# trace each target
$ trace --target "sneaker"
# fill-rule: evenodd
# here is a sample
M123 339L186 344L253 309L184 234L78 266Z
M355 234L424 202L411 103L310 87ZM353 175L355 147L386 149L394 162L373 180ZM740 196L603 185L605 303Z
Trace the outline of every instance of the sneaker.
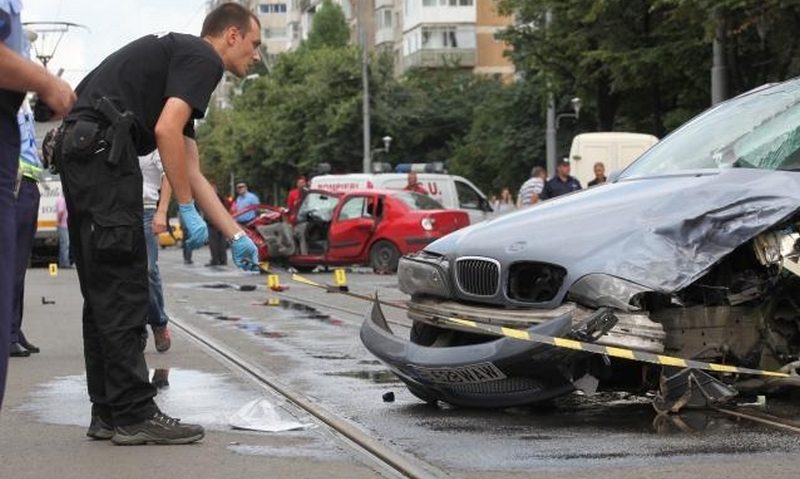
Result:
M171 345L171 339L169 330L167 326L160 327L153 327L153 333L156 350L161 353L165 352L170 349Z
M169 445L188 444L201 440L204 436L204 429L201 425L181 424L179 419L171 418L158 410L152 417L139 423L123 426L117 426L111 441L117 445L139 445L150 444Z
M92 416L91 422L86 434L87 437L97 440L110 440L114 434L114 428L106 421L99 416Z

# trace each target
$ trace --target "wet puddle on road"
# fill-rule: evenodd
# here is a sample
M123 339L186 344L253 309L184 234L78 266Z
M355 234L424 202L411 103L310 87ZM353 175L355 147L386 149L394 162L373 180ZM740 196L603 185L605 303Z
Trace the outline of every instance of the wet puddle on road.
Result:
M200 424L209 429L214 430L230 431L228 424L228 417L249 401L261 397L255 392L244 388L228 375L180 368L156 369L151 372L151 381L158 390L156 401L161 409L167 414L179 417L185 422ZM19 406L14 410L30 413L39 421L46 423L86 427L90 420L90 405L87 395L85 374L57 377L45 383L38 385L24 405Z
M258 305L276 308L286 311L299 313L296 317L300 318L311 319L324 323L339 326L346 324L342 320L333 318L328 314L320 312L319 310L309 305L285 299L271 299L264 302L256 303Z

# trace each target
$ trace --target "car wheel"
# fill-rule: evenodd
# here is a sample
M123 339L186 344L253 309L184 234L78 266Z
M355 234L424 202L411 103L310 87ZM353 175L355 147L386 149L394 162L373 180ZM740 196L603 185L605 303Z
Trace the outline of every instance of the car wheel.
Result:
M380 240L373 245L370 252L370 263L375 273L382 274L393 273L397 271L400 254L398 250L391 242L384 240Z
M437 405L438 399L432 395L410 384L406 383L406 386L411 393L416 397L429 405L433 406Z

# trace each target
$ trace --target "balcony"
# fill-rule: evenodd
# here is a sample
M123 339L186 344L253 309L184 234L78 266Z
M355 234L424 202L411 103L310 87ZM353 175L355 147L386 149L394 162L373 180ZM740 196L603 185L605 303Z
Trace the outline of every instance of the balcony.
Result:
M378 45L385 43L393 43L395 39L394 37L395 31L391 28L381 28L375 32L375 44Z
M465 49L443 48L441 49L422 49L404 57L404 68L420 67L425 68L448 66L474 67L476 63L476 49Z

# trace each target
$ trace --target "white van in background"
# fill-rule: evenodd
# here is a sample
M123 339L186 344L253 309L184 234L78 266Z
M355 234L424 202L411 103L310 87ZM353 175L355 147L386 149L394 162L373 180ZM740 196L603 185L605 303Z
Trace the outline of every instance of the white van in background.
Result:
M587 186L588 182L595 178L593 167L595 163L600 162L604 163L607 178L613 171L620 171L626 167L652 146L658 142L658 138L652 135L647 134L619 132L580 133L574 137L570 151L569 158L571 165L571 175L578 179L583 187Z
M447 209L461 209L468 212L472 224L488 219L492 214L493 210L486 196L473 184L465 178L458 176L443 174L421 172L417 174L418 179L430 196L440 202ZM322 175L312 178L309 188L333 191L347 191L357 189L393 189L402 190L407 184L407 173L378 173L372 174L360 173L335 175Z
M61 194L62 188L60 177L45 171L42 179L38 184L40 195L37 230L35 234L32 257L34 262L50 261L57 257L58 251L58 240L56 206L56 201Z

